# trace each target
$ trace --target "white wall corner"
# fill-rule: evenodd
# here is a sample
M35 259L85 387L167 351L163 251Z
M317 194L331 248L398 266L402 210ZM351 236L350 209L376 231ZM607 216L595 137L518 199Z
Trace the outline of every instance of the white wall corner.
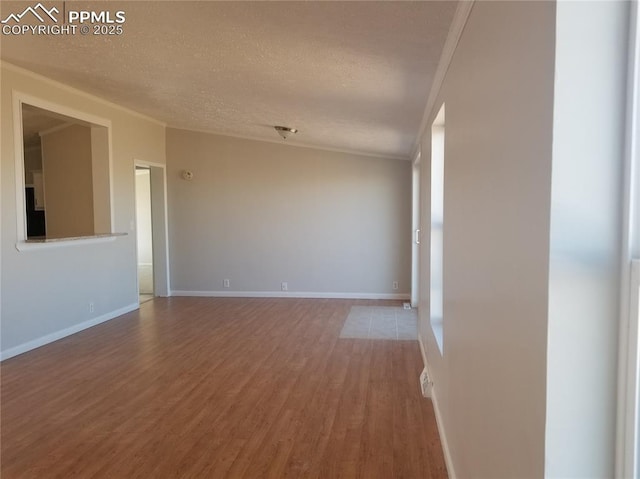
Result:
M420 143L425 130L430 123L430 118L450 64L452 60L459 41L473 6L475 0L461 0L458 3L438 64L429 93L418 133L410 158L415 158L420 150Z

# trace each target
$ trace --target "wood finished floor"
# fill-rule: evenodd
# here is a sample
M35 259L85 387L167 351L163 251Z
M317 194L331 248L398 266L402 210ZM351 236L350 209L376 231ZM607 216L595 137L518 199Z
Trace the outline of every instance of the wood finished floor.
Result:
M431 402L420 395L417 379L423 366L417 341L339 339L340 331L352 305L396 305L401 303L340 300L171 298L150 300L134 312L1 363L1 479L62 478L447 478Z

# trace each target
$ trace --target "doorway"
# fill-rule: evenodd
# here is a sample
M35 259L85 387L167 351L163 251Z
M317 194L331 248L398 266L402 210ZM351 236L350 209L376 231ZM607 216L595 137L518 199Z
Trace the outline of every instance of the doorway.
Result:
M420 285L419 274L420 256L419 258L420 248L420 152L413 163L412 174L412 230L413 234L412 245L412 265L411 288L411 306L416 309L419 304L419 291Z
M153 237L153 226L151 196L151 172L149 167L137 166L135 172L136 214L137 261L138 283L139 303L141 304L148 301L154 297Z
M135 202L136 221L131 225L132 230L135 222L137 249L136 269L139 298L141 303L156 297L170 297L169 273L167 199L166 166L163 164L134 160Z

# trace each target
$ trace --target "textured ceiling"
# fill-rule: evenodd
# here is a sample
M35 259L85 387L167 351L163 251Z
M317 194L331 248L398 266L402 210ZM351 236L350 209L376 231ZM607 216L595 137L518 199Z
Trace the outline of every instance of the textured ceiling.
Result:
M408 157L416 138L430 87L455 9L456 1L434 2L265 2L148 1L110 2L66 2L65 8L127 12L123 36L21 36L3 35L0 50L1 59L83 90L162 121L173 127L277 141L279 138L272 125L292 126L301 131L286 142L397 157ZM35 2L0 2L2 18ZM44 2L45 6L63 8L62 2Z

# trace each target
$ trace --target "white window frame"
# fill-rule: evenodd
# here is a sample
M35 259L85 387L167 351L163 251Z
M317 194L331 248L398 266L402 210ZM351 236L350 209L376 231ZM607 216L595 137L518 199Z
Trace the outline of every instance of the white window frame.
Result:
M430 218L430 244L429 255L430 259L429 286L429 321L440 355L444 356L444 209L446 149L445 145L446 131L446 104L442 103L434 120L431 127L430 183L430 206L429 210ZM434 221L435 192L441 193L442 211L438 212L442 217ZM434 291L433 287L436 278L434 277L436 261L440 263L439 282L440 289ZM442 248L438 251L433 239L433 234L438 228L441 233ZM435 316L436 308L440 309L439 316ZM441 178L434 173L441 170Z

